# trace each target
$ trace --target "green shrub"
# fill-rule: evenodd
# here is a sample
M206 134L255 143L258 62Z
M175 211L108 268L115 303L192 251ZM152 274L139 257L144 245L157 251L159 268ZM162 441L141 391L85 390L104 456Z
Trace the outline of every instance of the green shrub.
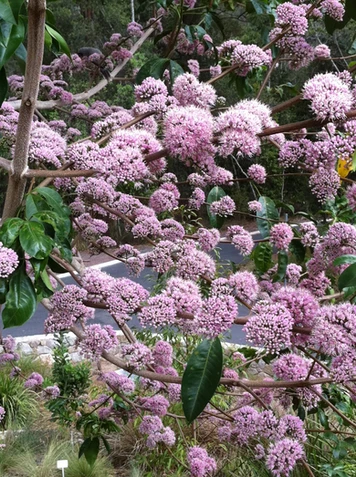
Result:
M35 417L35 415L39 413L38 400L37 394L28 389L24 388L23 381L18 378L11 378L4 372L0 374L0 404L5 410L5 417L0 426L7 428L10 426L18 428L23 426L30 417Z

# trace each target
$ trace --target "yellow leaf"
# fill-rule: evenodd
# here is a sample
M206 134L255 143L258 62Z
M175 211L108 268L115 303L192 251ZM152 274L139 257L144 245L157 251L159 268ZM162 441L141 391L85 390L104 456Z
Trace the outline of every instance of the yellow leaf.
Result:
M347 159L339 158L337 164L337 171L340 177L342 178L346 178L352 169L352 162L350 158Z

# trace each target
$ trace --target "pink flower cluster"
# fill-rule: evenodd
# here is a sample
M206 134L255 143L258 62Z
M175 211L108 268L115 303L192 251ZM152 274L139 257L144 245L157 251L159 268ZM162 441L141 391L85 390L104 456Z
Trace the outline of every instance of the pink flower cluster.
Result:
M15 271L19 264L19 259L17 253L13 250L4 246L0 241L0 278L7 278Z
M158 443L162 442L163 443L168 446L171 446L175 444L175 435L170 427L164 427L161 419L157 416L144 416L141 423L139 427L139 432L142 434L148 434L146 442L147 447L151 449L156 447Z
M80 343L81 351L83 355L89 358L97 359L101 356L104 351L109 351L118 344L117 336L115 330L109 325L92 324L86 327L84 340L83 338Z
M207 451L203 448L197 446L189 448L187 456L188 463L190 468L191 476L194 477L206 477L213 474L217 469L217 464L214 458L209 457Z

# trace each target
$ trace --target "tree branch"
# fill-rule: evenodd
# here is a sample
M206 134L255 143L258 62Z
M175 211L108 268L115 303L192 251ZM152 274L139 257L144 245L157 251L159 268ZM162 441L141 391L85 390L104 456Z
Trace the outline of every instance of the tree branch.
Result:
M24 175L28 166L28 155L30 140L30 135L39 87L39 82L43 58L46 9L46 0L30 0L28 4L28 26L27 59L23 93L21 103L17 129L14 156L12 163L12 173L9 178L9 182L5 202L3 216L3 220L9 217L14 216L22 201L25 190L26 182Z
M87 91L73 95L73 103L81 103L89 99L100 91L107 86L109 80L103 79L92 88ZM39 110L47 110L59 106L63 104L61 100L50 100L46 101L36 101L36 108ZM135 54L149 36L154 32L154 28L150 27L144 34L132 47L130 51L132 55ZM127 58L114 68L114 69L110 74L111 78L114 78L126 65L130 60L130 58ZM16 109L19 109L20 105L20 100L16 100L8 102ZM42 61L42 54L41 59Z

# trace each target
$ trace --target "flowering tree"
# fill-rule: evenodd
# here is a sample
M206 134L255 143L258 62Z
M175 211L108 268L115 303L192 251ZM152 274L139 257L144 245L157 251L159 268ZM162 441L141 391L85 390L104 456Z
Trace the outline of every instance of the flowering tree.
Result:
M346 176L353 169L356 144L356 103L352 69L316 75L305 83L299 96L272 107L258 100L280 58L284 58L293 71L316 61L328 61L331 52L326 45L312 46L305 39L309 22L325 15L328 22L356 16L353 5L336 0L294 1L268 6L268 2L253 2L255 8L273 11L276 20L264 47L231 39L217 46L201 25L183 25L188 12L215 18L214 2L166 1L146 27L132 21L125 36L115 32L104 46L104 54L60 56L49 65L41 65L45 30L66 49L63 38L52 28L45 27L45 0L28 1L28 57L25 77L9 76L10 99L2 104L0 129L12 159L1 158L0 165L10 174L0 233L0 293L4 328L20 325L32 317L39 299L50 311L44 325L45 333L74 332L83 355L94 362L102 358L130 374L102 373L101 378L108 388L107 394L75 409L78 429L83 429L85 440L80 451L90 460L95 459L106 432L117 431L121 416L118 403L125 404L130 419L139 417L138 431L150 449L174 446L181 437L179 420L211 425L220 440L231 446L253 446L256 459L263 459L272 476L288 476L297 465L303 466L307 475L314 475L303 450L309 430L306 414L317 413L320 433L338 418L354 431L356 423L332 402L335 390L347 399L354 399L355 359L356 228L352 225L356 203L356 185ZM332 220L320 226L315 220L293 226L283 221L272 199L262 196L248 204L263 239L257 240L239 224L230 225L224 235L219 231L224 217L237 215L235 203L225 192L238 180L223 165L232 154L246 171L246 180L256 185L264 184L269 175L263 164L264 145L271 144L279 150L279 165L308 180L313 194L331 210ZM152 36L164 47L164 58L149 60L136 75L135 103L130 111L98 101L89 101L121 71L141 45ZM113 277L98 270L86 269L71 241L78 233L93 251L101 251L125 264L132 276L138 276L147 265L159 273L160 281L153 294L131 279ZM265 73L256 99L245 99L228 108L222 106L213 85L228 74L243 78ZM213 475L218 471L216 462L200 444L195 429L187 445L185 466L193 477ZM251 268L220 272L210 253L221 241L230 242L252 263ZM182 339L177 346L157 337L152 346L138 339L128 325L132 316L137 315L142 327L178 330ZM236 326L244 326L248 341L258 349L248 351L249 360L242 353L222 347L220 337ZM106 77L85 92L73 94L68 90L71 76L86 69L93 72L105 69ZM272 115L303 101L308 102L311 117L298 123L278 125ZM111 352L119 343L113 326L90 324L95 309L107 309L126 339L118 355ZM17 366L14 339L3 337L0 363L14 362L13 375L23 377ZM261 380L250 379L249 367L262 357L271 364L273 376ZM116 242L109 234L108 222L118 220L133 237L133 244ZM212 228L194 227L185 216L206 206ZM26 377L25 386L41 391L44 379L35 373ZM62 109L71 121L44 119L45 110ZM180 180L168 169L173 160L184 164L185 177ZM15 31L24 20L11 1L8 5ZM200 59L211 63L209 81L200 82ZM72 121L90 124L90 136L83 139ZM72 275L77 285L64 285L56 273L65 270ZM142 239L152 246L144 257L134 245ZM43 389L52 399L59 399L61 391L56 385ZM165 30L171 15L178 19L173 28ZM241 316L238 305L244 305L249 315ZM0 421L6 418L5 409L0 407ZM180 195L189 188L189 198ZM179 405L179 415L171 407Z

